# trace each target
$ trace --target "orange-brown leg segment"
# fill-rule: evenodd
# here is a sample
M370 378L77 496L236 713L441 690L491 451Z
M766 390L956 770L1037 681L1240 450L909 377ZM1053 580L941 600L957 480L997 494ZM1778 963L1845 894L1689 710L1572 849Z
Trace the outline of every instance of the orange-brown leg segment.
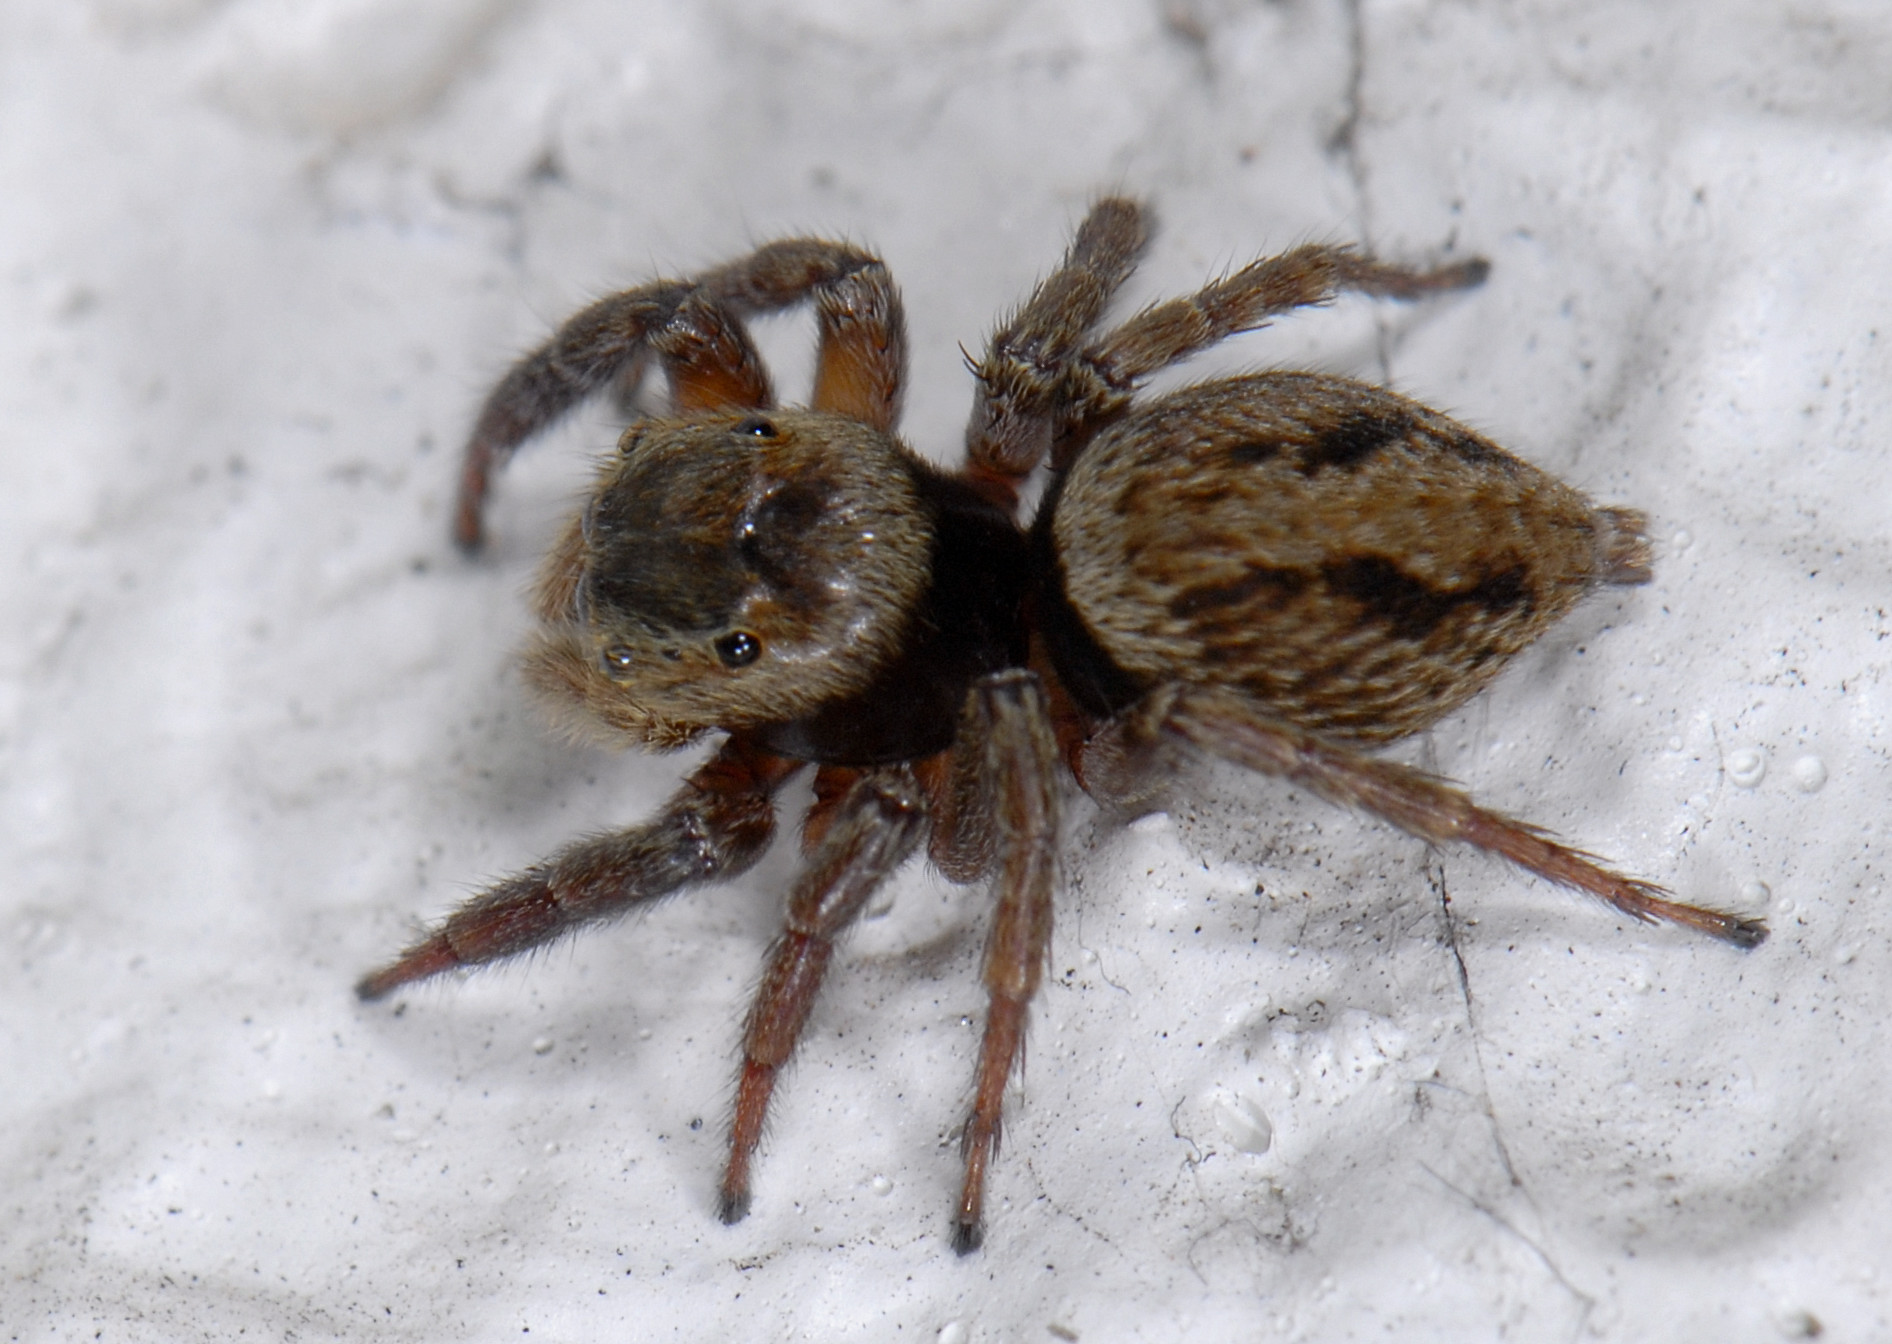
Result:
M904 313L900 297L885 266L875 261L825 287L815 297L820 336L814 389L810 404L817 409L841 412L891 433L898 423L907 352Z
M742 1219L750 1207L752 1162L762 1134L770 1096L803 1031L831 959L837 936L856 920L875 889L910 855L924 830L926 815L922 793L905 766L864 770L826 818L820 836L789 899L785 929L772 952L747 1023L726 1166L719 1193L719 1215L726 1224Z
M952 1233L953 1248L963 1255L977 1249L983 1240L984 1183L1000 1144L1003 1095L1008 1081L1022 1063L1029 1005L1041 982L1051 935L1059 817L1058 752L1039 680L1029 671L1016 670L985 677L971 691L974 736L962 733L958 750L979 752L982 789L993 835L996 907L982 972L990 1001L977 1072L973 1104L963 1130L964 1176Z
M774 397L768 374L754 345L736 315L700 289L681 301L670 318L650 336L650 347L659 355L669 380L672 404L679 414L734 408L765 408L773 404Z
M475 896L387 966L363 978L355 987L360 999L377 1000L404 985L449 970L495 962L541 946L584 925L616 918L634 907L696 884L725 879L750 867L767 847L774 831L773 793L801 764L765 753L733 737L710 762L696 772L653 820L632 829L579 842L546 861Z
M1550 881L1598 897L1639 922L1667 921L1688 927L1743 948L1759 946L1769 932L1763 921L1672 901L1661 887L1609 871L1588 855L1552 840L1538 828L1477 806L1461 789L1407 766L1369 757L1300 729L1269 720L1253 701L1227 689L1194 688L1160 691L1124 712L1167 730L1199 748L1242 766L1297 782L1330 801L1368 812L1433 843L1460 842L1488 851Z

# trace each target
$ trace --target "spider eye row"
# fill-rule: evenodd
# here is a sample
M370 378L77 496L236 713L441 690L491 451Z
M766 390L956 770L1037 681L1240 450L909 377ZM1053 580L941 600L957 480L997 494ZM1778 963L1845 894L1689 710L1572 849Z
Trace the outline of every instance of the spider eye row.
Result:
M750 632L738 630L718 638L712 646L721 662L728 668L735 669L751 665L760 655L762 648L760 640ZM618 642L602 648L600 661L605 674L615 680L628 680L635 672L636 655L630 646Z

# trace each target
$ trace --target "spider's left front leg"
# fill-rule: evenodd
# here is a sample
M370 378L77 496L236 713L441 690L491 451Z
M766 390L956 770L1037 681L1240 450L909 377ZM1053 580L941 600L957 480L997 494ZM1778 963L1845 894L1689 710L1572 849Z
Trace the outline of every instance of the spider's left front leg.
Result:
M963 1130L964 1181L954 1220L953 1246L963 1256L982 1245L984 1182L1000 1143L1002 1103L1006 1084L1022 1063L1029 1005L1041 982L1051 939L1059 819L1058 750L1044 691L1035 673L1020 669L992 674L974 685L956 751L968 753L979 806L995 873L996 908L982 970L990 1000L972 1106Z
M831 789L845 775L855 776L833 802L821 804L821 828L809 851L808 861L789 898L784 931L775 944L747 1021L726 1166L719 1191L718 1212L725 1224L744 1218L751 1203L751 1167L775 1084L801 1036L831 960L837 937L856 921L873 892L910 855L925 829L927 814L924 797L909 768L900 765L856 772L822 771Z

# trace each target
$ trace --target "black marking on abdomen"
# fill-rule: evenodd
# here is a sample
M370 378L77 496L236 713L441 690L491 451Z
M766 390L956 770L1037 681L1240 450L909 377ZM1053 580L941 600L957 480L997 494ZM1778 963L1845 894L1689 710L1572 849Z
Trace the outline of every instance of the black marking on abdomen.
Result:
M1231 461L1243 465L1258 465L1269 461L1280 455L1283 446L1279 440L1258 440L1234 445L1228 449L1228 456Z
M1537 604L1524 567L1518 564L1485 577L1471 587L1460 589L1439 588L1410 574L1382 556L1364 556L1323 564L1321 573L1334 592L1360 603L1369 619L1381 620L1399 637L1420 642L1464 607L1475 607L1494 617L1516 612L1528 617Z
M1242 577L1223 583L1197 585L1184 589L1167 603L1168 614L1181 619L1188 619L1219 608L1245 605L1265 592L1273 594L1268 606L1277 611L1308 589L1311 574L1304 570L1250 565Z
M1387 446L1408 438L1414 429L1413 419L1403 412L1357 411L1346 412L1336 422L1321 429L1301 450L1297 467L1304 475L1311 476L1326 468L1349 470L1356 469Z

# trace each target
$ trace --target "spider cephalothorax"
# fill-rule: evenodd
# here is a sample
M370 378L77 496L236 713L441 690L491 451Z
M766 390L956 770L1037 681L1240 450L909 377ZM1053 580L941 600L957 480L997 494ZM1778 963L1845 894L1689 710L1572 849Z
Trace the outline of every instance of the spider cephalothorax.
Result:
M722 731L722 746L652 821L581 842L474 898L357 989L370 1000L439 971L497 960L754 863L773 838L776 790L807 764L817 771L802 836L806 859L747 1023L720 1208L730 1222L749 1209L752 1161L775 1082L801 1034L839 936L918 845L955 881L991 880L995 904L982 975L990 998L951 1239L962 1253L980 1245L985 1178L1050 940L1062 779L1119 804L1141 799L1179 750L1202 750L1370 812L1426 840L1469 842L1641 920L1670 919L1747 948L1766 937L1762 923L1674 901L1412 769L1361 753L1424 728L1466 700L1596 585L1646 582L1649 552L1637 512L1603 507L1440 414L1385 390L1328 375L1279 372L1213 381L1139 404L1131 394L1146 376L1232 334L1349 289L1402 300L1479 284L1483 262L1409 271L1333 246L1304 246L1099 331L1100 318L1147 240L1147 215L1134 201L1107 198L1093 207L1063 263L994 335L981 362L963 469L940 473L894 437L906 342L898 295L878 258L844 243L786 239L690 281L660 281L595 303L515 366L490 396L467 449L455 537L476 549L491 469L525 439L655 355L669 375L674 414L634 424L548 555L529 675L572 723L657 748ZM810 410L778 410L743 316L812 299L821 338ZM1049 476L1034 519L1019 518L1021 487L1040 469Z

